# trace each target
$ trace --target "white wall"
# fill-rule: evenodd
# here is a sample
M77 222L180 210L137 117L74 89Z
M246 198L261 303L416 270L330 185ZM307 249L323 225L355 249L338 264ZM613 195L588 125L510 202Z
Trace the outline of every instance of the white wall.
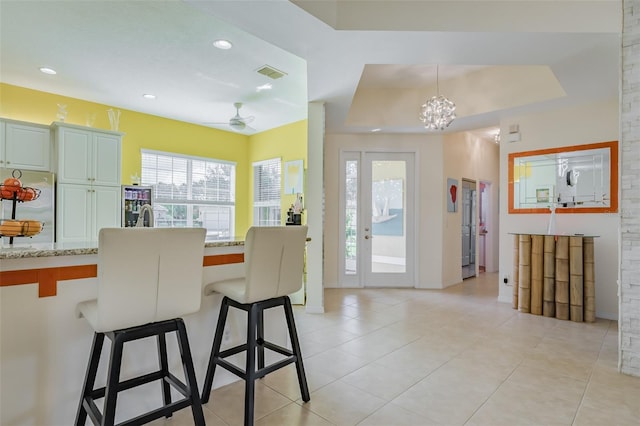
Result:
M307 193L305 202L307 213L308 237L312 239L307 245L307 272L306 295L306 311L310 313L324 313L324 303L322 263L324 200L323 183L323 172L324 168L323 160L324 121L325 111L323 102L310 102L308 108L309 119L308 123L308 164L306 186Z
M505 120L501 124L501 131L503 135L508 133L510 125L519 124L521 141L512 143L502 142L500 148L500 185L503 189L500 193L500 229L499 268L500 274L499 301L511 303L512 299L513 259L513 236L508 233L546 233L550 214L507 214L508 190L508 153L616 140L619 139L619 116L617 98L609 101L515 117ZM599 235L595 240L596 274L596 317L616 320L618 315L617 281L618 271L618 235L620 223L620 215L615 214L558 214L556 221L556 233L561 234L581 233L587 235ZM509 285L504 285L501 278L507 274L509 279Z

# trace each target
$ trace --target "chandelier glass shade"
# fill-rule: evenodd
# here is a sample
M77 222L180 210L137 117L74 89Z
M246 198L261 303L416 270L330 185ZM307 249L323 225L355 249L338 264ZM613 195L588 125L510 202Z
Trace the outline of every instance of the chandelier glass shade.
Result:
M426 129L433 130L445 130L456 117L455 111L456 107L455 103L443 96L439 94L439 84L438 67L437 69L437 96L434 96L429 99L423 104L419 118L423 122Z

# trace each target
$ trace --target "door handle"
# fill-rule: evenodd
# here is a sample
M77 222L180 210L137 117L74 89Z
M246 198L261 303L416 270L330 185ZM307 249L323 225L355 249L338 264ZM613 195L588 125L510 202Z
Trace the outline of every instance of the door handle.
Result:
M374 237L367 235L365 235L364 238L366 239L370 239L371 237L371 239Z

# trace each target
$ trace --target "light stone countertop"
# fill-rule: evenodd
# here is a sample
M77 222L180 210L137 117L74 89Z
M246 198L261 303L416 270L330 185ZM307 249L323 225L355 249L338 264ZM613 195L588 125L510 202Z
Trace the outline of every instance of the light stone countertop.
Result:
M22 242L11 245L8 244L0 246L0 259L9 259L32 258L63 256L86 255L98 254L98 241L90 241L86 242L41 244L31 244ZM219 247L240 246L244 245L244 239L235 239L233 240L227 240L205 241L205 248L214 247Z

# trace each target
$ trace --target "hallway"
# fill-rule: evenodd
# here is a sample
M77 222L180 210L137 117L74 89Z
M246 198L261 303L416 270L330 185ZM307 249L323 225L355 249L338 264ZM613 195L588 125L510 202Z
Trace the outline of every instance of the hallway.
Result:
M640 416L640 379L617 374L617 323L600 319L595 324L576 323L520 313L497 301L497 275L488 273L443 290L385 289L325 289L325 314L306 314L301 306L295 310L312 400L302 406L293 365L274 373L258 383L256 394L256 425L552 425L636 425ZM234 425L242 423L244 385L237 382L214 391L205 411L208 425ZM172 420L153 424L180 424L186 413L182 412Z

